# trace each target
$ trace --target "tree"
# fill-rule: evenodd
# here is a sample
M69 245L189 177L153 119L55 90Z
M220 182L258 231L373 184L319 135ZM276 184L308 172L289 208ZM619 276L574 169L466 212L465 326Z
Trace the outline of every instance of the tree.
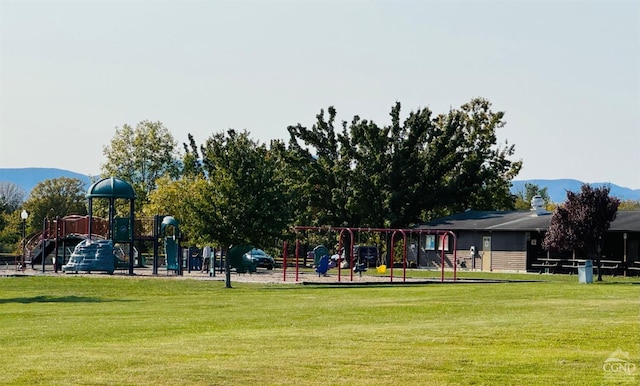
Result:
M448 134L440 138L439 145L445 149L440 159L433 159L434 163L443 163L449 171L441 177L445 184L445 193L439 198L445 200L448 213L458 212L470 208L478 210L488 210L513 209L514 202L510 192L511 181L520 171L523 162L508 159L515 153L515 147L506 142L501 146L497 145L496 130L505 126L504 117L506 113L491 111L491 102L482 98L475 98L463 105L457 110L452 110L446 115L438 116L435 124ZM430 152L438 151L430 146Z
M199 154L197 145L192 135L189 132L188 137L189 141L189 145L183 142L184 151L182 176L190 178L204 177L204 172L201 160Z
M402 228L419 222L427 204L427 193L429 188L428 165L425 156L428 152L429 135L433 133L434 126L431 117L432 113L428 108L420 109L410 112L408 117L402 125L400 121L400 103L396 103L391 112L392 123L390 128L389 145L387 150L389 159L387 195L388 199L388 208L386 222L392 228Z
M14 214L23 203L25 193L23 189L14 183L6 181L0 181L0 251L5 251L9 245L13 245L17 239L16 238L16 230L14 222L16 216Z
M618 209L621 211L623 211L640 210L640 200L624 200L623 202L622 200Z
M73 214L83 215L87 215L87 201L85 197L85 191L84 182L76 178L60 177L62 178L51 179L40 182L33 188L28 198L25 202L23 206L29 214L28 221L32 229L40 229L44 218L52 219L56 217L62 217Z
M389 227L389 212L388 205L390 200L389 177L391 170L390 127L379 128L373 121L362 120L356 115L350 125L351 142L353 163L352 173L350 181L352 194L347 198L347 209L351 214L354 224L363 227Z
M141 210L146 202L149 194L156 186L156 182L160 177L165 176L176 179L180 173L180 168L176 149L177 143L167 128L160 122L153 122L145 120L137 124L135 128L124 123L121 129L117 128L114 136L109 145L102 148L107 161L102 165L102 177L115 177L120 178L132 184L136 192L137 197L136 204L136 209Z
M533 197L537 195L541 196L544 202L545 207L549 206L550 200L548 193L548 187L541 188L536 184L526 182L520 191L516 193L515 210L529 210L531 207L531 201Z
M477 98L459 108L433 118L430 110L426 108L411 112L406 120L400 121L400 103L396 103L391 110L391 125L381 128L374 123L355 117L349 126L343 121L343 131L336 135L333 126L336 114L334 107L329 108L329 120L325 122L323 110L319 115L317 123L310 130L299 125L289 127L291 149L305 155L301 159L307 160L309 175L305 183L310 210L315 214L315 225L389 226L395 228L406 227L429 218L471 208L482 210L511 209L514 203L509 190L512 180L521 169L521 161L510 161L515 149L513 145L497 146L495 130L504 126L504 112L493 112L488 100Z
M336 111L332 106L327 109L329 115L327 120L323 109L316 117L316 123L309 129L300 125L287 127L290 134L289 147L298 155L297 162L306 161L307 165L302 167L306 171L305 186L302 192L306 198L307 208L306 216L310 221L309 225L330 225L334 224L351 225L351 219L347 210L347 201L351 195L350 190L351 162L349 137L344 124L341 132L337 134L334 126Z
M211 241L210 239L203 239L199 229L195 227L194 212L190 207L197 208L197 204L190 205L194 200L199 189L205 189L206 181L203 177L199 178L188 178L184 177L178 180L173 180L167 177L158 178L156 189L149 194L147 206L146 204L142 213L149 218L159 214L170 215L179 221L181 233L188 235L190 241L205 244Z
M17 210L10 213L0 213L0 252L5 253L19 253L20 247L19 241L21 240L22 221L20 217L21 211Z
M187 203L193 224L194 234L200 239L219 242L223 247L251 245L256 246L273 245L274 241L280 238L291 221L291 208L287 190L282 188L284 184L282 174L278 172L282 160L279 151L272 151L265 146L250 139L247 131L239 133L231 129L224 133L213 134L202 147L202 161L208 180L201 179L193 188L194 194ZM229 270L227 266L226 286L231 287Z
M19 186L14 183L6 181L0 181L0 211L5 212L12 212L18 209L22 203L24 199L25 193L23 189Z
M583 184L579 193L567 192L567 199L565 203L557 207L552 216L549 228L543 242L543 247L548 250L570 251L575 250L582 252L589 258L596 261L598 269L598 281L602 281L600 266L600 254L604 233L609 229L611 222L615 219L620 202L617 198L609 196L610 187L593 188L588 184Z
M257 246L272 245L275 239L281 237L284 231L289 224L291 211L288 197L282 187L282 177L277 171L279 167L279 159L263 144L259 144L250 139L247 132L238 133L234 130L212 135L201 148L204 168L208 177L206 184L199 184L194 187L195 194L189 205L199 237L219 242L225 246L249 244Z

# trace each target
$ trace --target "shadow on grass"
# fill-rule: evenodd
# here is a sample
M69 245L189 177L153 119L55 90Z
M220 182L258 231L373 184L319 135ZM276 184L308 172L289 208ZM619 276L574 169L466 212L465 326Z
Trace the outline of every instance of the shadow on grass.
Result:
M640 285L640 281L630 281L626 282L614 281L605 281L607 280L599 281L595 280L590 284L603 285Z
M52 296L37 296L33 297L21 297L4 299L0 299L0 304L17 303L25 304L36 303L90 303L111 302L114 300L105 300L95 297L67 296L58 297Z

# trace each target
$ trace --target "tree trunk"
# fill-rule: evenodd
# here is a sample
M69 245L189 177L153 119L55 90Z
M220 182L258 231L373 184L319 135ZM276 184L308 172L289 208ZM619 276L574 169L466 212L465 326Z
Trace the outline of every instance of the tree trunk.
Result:
M599 256L594 260L596 260L597 274L597 281L599 282L603 281L602 278L602 274L600 257Z
M601 259L601 241L599 238L596 248L596 252L595 257L597 268L597 281L599 282L603 282L602 278Z
M231 284L231 280L230 267L228 258L227 253L228 255L228 249L226 249L224 255L225 264L224 262L225 270L225 288L232 288Z

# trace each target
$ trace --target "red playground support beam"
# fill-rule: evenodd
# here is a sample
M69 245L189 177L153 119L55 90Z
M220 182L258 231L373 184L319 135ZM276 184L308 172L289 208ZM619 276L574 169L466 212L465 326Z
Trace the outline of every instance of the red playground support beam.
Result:
M393 251L395 244L395 237L398 232L403 236L403 282L406 281L407 257L407 235L416 234L420 237L422 235L433 235L440 236L441 256L441 281L444 282L445 259L445 251L444 244L448 241L448 237L453 238L453 281L457 281L457 238L454 232L447 230L396 229L384 228L362 228L342 227L320 226L296 226L292 229L297 233L301 231L334 231L339 232L338 257L338 281L341 281L341 262L342 258L340 251L343 245L344 232L348 232L350 237L350 280L353 281L353 270L354 258L353 254L354 242L354 232L392 233L391 244L389 253L390 275L390 281L393 282ZM299 281L299 258L300 240L296 236L296 250L295 254L296 260L296 272L295 281ZM286 252L287 243L285 243L284 260L284 265L286 266ZM286 267L284 269L283 279L286 280Z

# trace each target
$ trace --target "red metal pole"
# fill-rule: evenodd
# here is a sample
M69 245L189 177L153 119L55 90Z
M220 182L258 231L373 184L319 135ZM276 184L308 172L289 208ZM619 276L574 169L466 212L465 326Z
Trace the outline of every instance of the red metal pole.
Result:
M349 232L350 236L350 246L349 244L350 252L350 281L353 281L353 232L351 228L340 228L339 238L338 251L338 281L341 282L341 268L342 256L339 251L343 248L343 239L345 231ZM347 246L344 246L345 252L347 251Z
M353 276L354 266L353 261L354 263L354 236L353 232L351 228L347 228L348 233L349 231L350 237L350 247L349 252L351 257L350 272L350 281L353 281Z
M286 281L286 277L287 261L287 248L288 244L287 241L284 241L283 260L283 281Z
M393 282L393 267L394 263L393 260L394 254L395 240L395 236L397 232L397 230L396 230L392 232L389 256L390 274L390 282Z
M295 282L298 282L299 278L299 239L296 239L296 251L295 256L296 254L295 272L296 272L295 277Z
M55 253L54 272L57 273L58 271L58 241L60 237L60 227L59 220L60 220L59 216L56 216L55 223L55 245L54 243Z
M456 271L457 263L457 239L453 233L454 232L449 231L449 233L453 238L453 243L454 263L454 270L453 281L455 282L457 279L457 269Z
M353 268L353 230L359 231L364 230L371 232L378 232L387 234L392 231L392 237L389 254L390 281L393 282L393 252L395 245L395 236L397 232L402 232L404 241L403 258L403 281L406 280L407 252L407 232L413 233L417 232L420 235L425 234L431 234L435 233L436 236L441 236L441 281L444 282L444 269L445 259L444 240L447 235L453 236L453 260L454 264L453 277L453 281L457 280L457 240L455 235L452 231L444 230L425 230L405 229L375 228L358 228L336 227L300 226L294 226L293 230L313 230L317 231L328 230L340 231L340 238L338 248L338 281L341 281L341 269L342 255L339 253L342 246L343 231L348 231L351 235L350 251L351 255L350 263ZM351 270L351 280L353 280L353 269Z
M342 255L340 251L341 251L342 247L342 231L339 236L339 241L337 253L338 255L337 268L338 266L338 282L342 281L341 280L341 271Z
M406 234L402 229L401 231L401 235L402 234L404 239L403 242L404 246L403 251L403 282L406 282L406 278L407 256L407 238Z
M407 237L406 232L402 229L396 229L392 234L391 246L390 263L391 266L390 271L390 281L393 282L393 254L395 246L395 239L396 233L400 232L403 237L403 282L406 281L406 269L407 241Z

